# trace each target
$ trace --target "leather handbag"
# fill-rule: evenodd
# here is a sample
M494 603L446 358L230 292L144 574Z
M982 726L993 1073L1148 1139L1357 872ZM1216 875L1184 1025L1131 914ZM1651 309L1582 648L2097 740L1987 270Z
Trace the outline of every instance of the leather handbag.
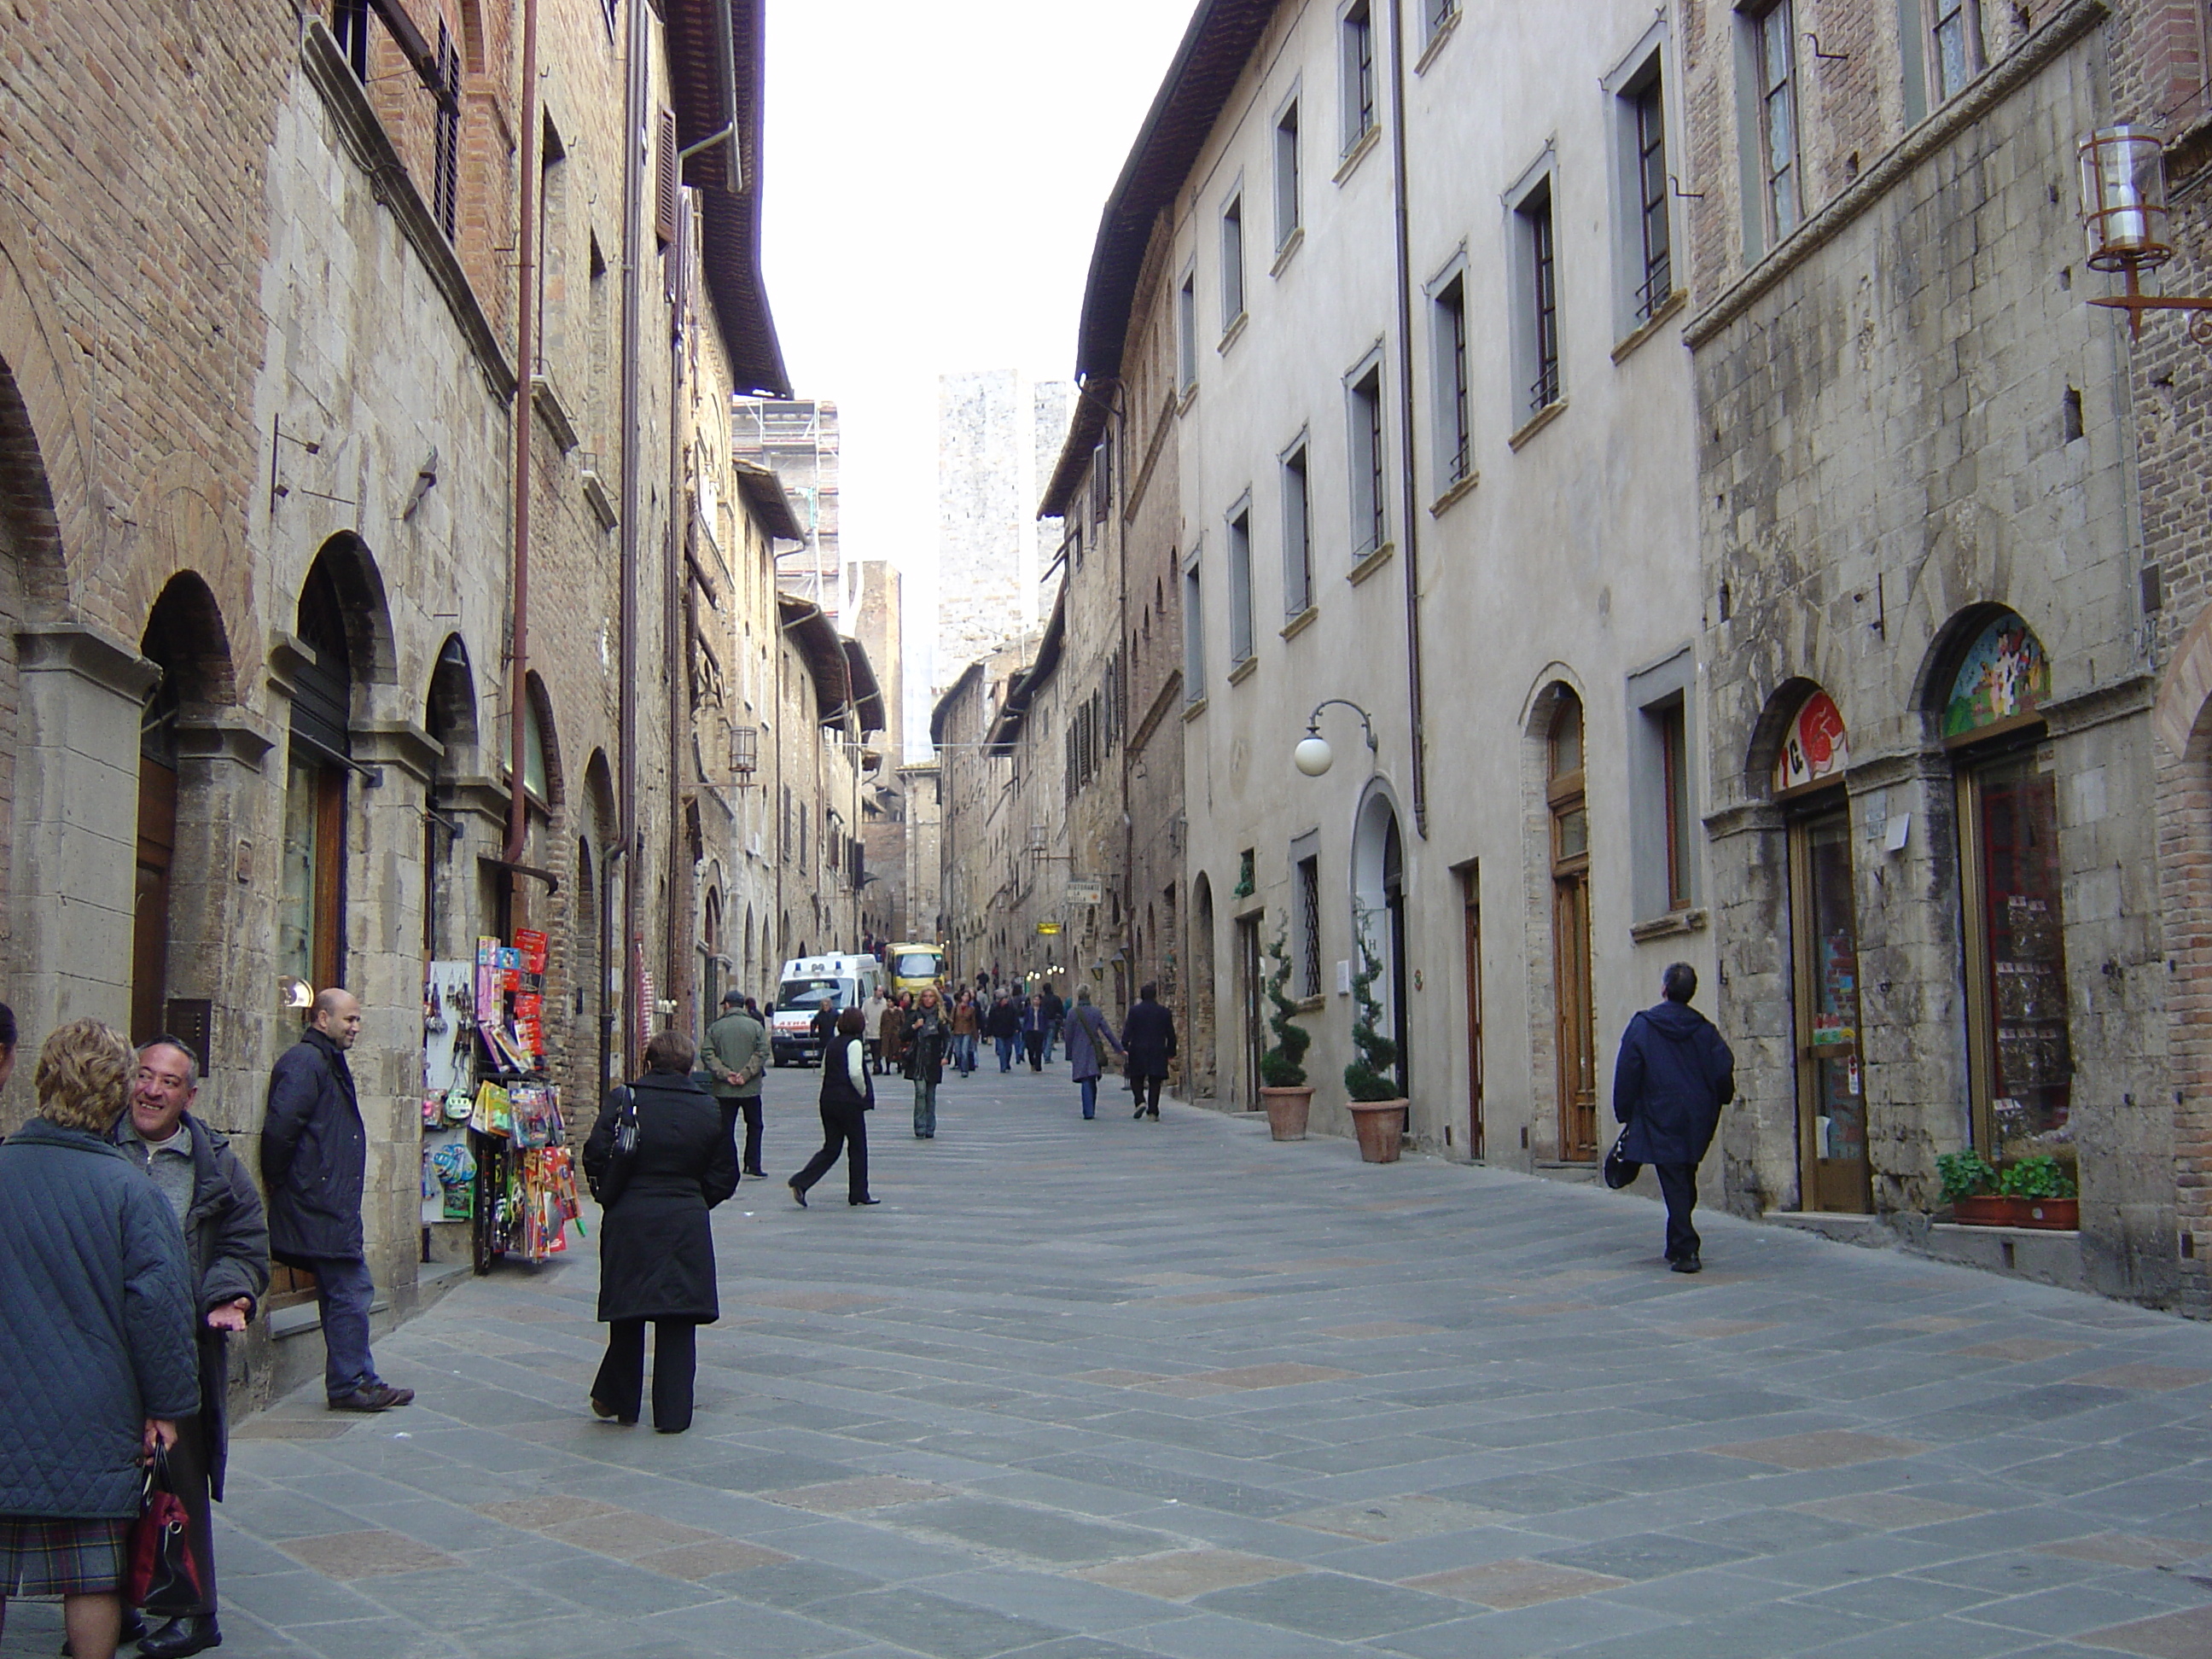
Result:
M172 1480L165 1451L158 1447L145 1473L141 1510L128 1538L127 1565L123 1591L126 1604L162 1616L185 1616L198 1609L204 1598L191 1543L190 1514Z
M1618 1190L1630 1186L1640 1174L1643 1164L1625 1156L1623 1147L1628 1127L1625 1126L1604 1159L1601 1174L1605 1183L1611 1189Z
M634 1091L626 1086L620 1090L622 1099L614 1128L611 1154L597 1181L590 1182L593 1196L604 1208L611 1208L618 1201L634 1170L638 1149L639 1130L636 1102Z

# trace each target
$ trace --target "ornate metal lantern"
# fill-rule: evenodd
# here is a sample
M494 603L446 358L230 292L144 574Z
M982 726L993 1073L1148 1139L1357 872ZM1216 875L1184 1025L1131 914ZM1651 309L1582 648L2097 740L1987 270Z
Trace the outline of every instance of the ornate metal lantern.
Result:
M2124 294L2093 298L2090 303L2128 312L2131 334L2139 337L2142 317L2146 311L2174 310L2197 313L2191 321L2191 336L2203 345L2212 343L2212 298L2146 295L2142 289L2142 276L2171 260L2175 251L2166 240L2168 215L2162 143L2156 135L2142 128L2121 125L2096 130L2080 144L2081 212L2087 243L2087 263L2095 270L2124 274L2126 285Z

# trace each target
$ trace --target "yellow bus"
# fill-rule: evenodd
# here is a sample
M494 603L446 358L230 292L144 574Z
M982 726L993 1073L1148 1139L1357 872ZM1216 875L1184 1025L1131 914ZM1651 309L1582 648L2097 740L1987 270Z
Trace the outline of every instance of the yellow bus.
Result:
M886 954L885 975L892 995L919 992L934 986L942 990L945 951L939 945L925 943L892 943Z

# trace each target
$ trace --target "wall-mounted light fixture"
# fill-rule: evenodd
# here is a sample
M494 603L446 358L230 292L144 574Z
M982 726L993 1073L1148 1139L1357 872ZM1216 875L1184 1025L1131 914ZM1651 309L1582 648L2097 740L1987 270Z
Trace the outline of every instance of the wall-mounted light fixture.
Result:
M1310 718L1306 736L1297 743L1293 750L1293 761L1299 771L1309 777L1319 777L1329 771L1334 757L1332 747L1320 733L1320 718L1323 710L1331 706L1344 706L1356 712L1362 722L1366 743L1372 754L1380 750L1370 717L1362 706L1346 699L1330 698L1316 705Z
M2212 343L2212 297L2154 295L2142 292L2142 276L2172 259L2174 250L2166 240L2168 211L2161 140L2146 129L2123 125L2097 130L2079 145L2081 217L2087 241L2087 262L2093 270L2125 275L2125 293L2093 298L2089 303L2128 312L2131 335L2138 338L2143 313L2164 310L2191 312L2190 334L2200 345Z

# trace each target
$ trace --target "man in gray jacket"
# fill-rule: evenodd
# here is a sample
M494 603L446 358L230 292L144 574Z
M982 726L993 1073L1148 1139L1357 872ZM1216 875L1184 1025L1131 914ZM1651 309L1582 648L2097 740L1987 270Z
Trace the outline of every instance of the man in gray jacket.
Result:
M745 1133L741 1165L743 1175L764 1177L762 1164L763 1119L763 1083L769 1056L769 1040L763 1024L745 1009L744 995L734 988L724 994L721 1015L708 1029L700 1048L699 1065L711 1077L711 1090L721 1110L725 1133L733 1134L738 1115L744 1117Z
M199 1080L198 1060L179 1039L164 1036L141 1047L129 1110L117 1122L111 1137L133 1162L146 1170L182 1226L194 1289L200 1402L198 1415L179 1421L177 1444L168 1457L171 1480L191 1516L191 1540L199 1573L200 1600L140 1643L139 1652L151 1659L177 1659L220 1644L210 1503L222 1498L227 1457L228 1336L246 1330L270 1279L268 1230L262 1203L250 1176L225 1139L191 1114Z

